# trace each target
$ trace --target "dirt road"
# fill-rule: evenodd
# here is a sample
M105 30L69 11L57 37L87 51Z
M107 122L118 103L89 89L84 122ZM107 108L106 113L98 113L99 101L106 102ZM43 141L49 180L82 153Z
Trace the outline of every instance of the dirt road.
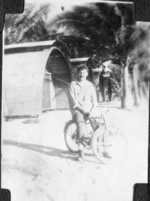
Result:
M3 122L2 127L2 188L11 189L11 201L63 201L77 201L97 201L101 200L106 201L131 201L133 194L133 187L135 183L147 183L147 167L148 133L148 110L143 111L139 110L127 111L119 109L111 109L108 116L109 119L120 126L123 130L128 142L128 153L124 161L120 164L116 166L105 165L98 162L91 153L86 154L86 160L84 164L80 164L76 159L76 155L70 153L67 149L64 142L63 132L64 124L72 117L68 111L60 111L44 113L39 119L39 123L23 123L26 119L18 119L7 122Z

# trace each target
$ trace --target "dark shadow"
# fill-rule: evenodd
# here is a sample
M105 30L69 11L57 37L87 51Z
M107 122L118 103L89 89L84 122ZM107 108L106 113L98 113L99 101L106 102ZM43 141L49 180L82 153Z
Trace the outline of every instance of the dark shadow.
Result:
M72 153L68 151L62 150L60 149L47 146L44 146L35 144L31 144L19 142L11 140L3 140L3 145L9 145L18 147L34 151L50 156L56 157L63 158L75 161L77 160L76 157L77 159L77 154Z

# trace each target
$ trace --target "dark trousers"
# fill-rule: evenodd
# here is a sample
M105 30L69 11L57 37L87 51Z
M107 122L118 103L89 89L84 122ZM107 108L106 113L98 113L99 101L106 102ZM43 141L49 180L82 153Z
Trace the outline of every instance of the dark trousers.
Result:
M106 101L106 97L105 90L107 86L108 89L108 100L111 101L112 93L112 87L111 80L108 78L103 78L101 75L100 80L99 87L101 95L102 95L102 101L105 102Z

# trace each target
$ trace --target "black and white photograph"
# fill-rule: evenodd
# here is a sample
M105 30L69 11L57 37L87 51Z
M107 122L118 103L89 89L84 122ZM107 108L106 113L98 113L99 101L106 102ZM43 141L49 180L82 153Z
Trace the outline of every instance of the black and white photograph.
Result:
M59 1L45 0L25 0L23 13L5 15L3 34L2 94L1 125L1 188L10 190L11 196L11 201L112 201L133 201L134 188L135 184L148 182L148 151L149 129L149 87L150 65L150 22L136 21L134 17L134 7L133 2L115 1L94 1L78 0L74 2L63 0Z

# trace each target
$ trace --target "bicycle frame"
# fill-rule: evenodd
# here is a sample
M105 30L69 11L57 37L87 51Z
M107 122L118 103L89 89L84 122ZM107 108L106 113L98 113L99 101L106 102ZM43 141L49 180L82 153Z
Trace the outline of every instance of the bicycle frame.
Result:
M75 122L76 121L71 120L67 123L64 130L65 134L65 141L67 146L70 151L74 153L78 153L79 149L78 148L78 142L82 143L85 149L91 149L98 160L103 163L110 163L111 159L116 160L118 156L118 152L115 151L119 150L114 148L120 144L120 141L122 145L121 150L123 150L127 147L127 143L125 138L122 134L121 130L118 126L113 124L105 119L105 117L104 113L99 117L91 117L91 116L86 119L85 120L85 126L86 130L85 135L82 139L77 139L77 126ZM123 157L123 152L121 151L119 156L121 160L122 155ZM119 138L117 137L115 136L119 136ZM90 127L87 126L89 125ZM116 139L118 140L113 140ZM100 153L99 151L100 148Z
M98 128L105 125L105 121L104 120L101 122L99 122L95 119L102 119L99 117L89 117L85 122L86 132L86 136L91 138L91 137ZM92 129L92 133L89 133L88 130L88 126L86 125L90 124Z
M91 141L92 138L94 134L97 129L104 126L107 127L106 125L105 116L105 114L109 111L108 109L105 113L101 113L101 115L97 117L93 116L89 116L89 117L85 119L85 128L86 130L84 138L80 140L78 140L75 138L76 143L78 144L79 141L81 141L81 143L84 143L84 146L90 146L91 143L88 142ZM65 125L64 131L65 133L66 127ZM73 119L72 121L76 124L76 123ZM90 128L87 126L90 125ZM86 143L87 140L88 143ZM99 119L98 121L96 120ZM67 125L69 122L66 124ZM84 142L85 141L85 144Z

